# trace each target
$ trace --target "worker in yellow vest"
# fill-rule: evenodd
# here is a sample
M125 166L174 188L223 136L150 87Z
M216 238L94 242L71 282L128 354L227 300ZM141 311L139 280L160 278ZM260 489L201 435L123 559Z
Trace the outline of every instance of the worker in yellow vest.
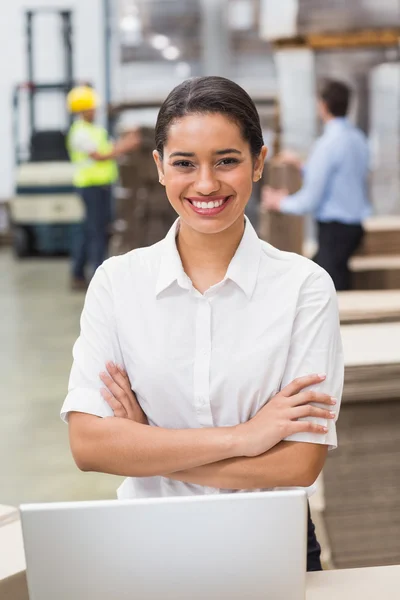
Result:
M73 254L72 279L71 284L73 289L86 289L87 281L85 271L88 262L93 273L100 266L107 256L109 234L112 218L112 187L118 176L118 171L115 159L119 156L134 149L140 145L140 137L137 131L131 132L115 143L111 142L105 129L95 124L96 109L99 104L99 98L94 89L88 86L80 86L71 90L67 99L69 111L79 117L71 126L67 139L67 146L70 157L75 166L74 184L80 194L86 210L86 216L83 226L81 238L76 244Z

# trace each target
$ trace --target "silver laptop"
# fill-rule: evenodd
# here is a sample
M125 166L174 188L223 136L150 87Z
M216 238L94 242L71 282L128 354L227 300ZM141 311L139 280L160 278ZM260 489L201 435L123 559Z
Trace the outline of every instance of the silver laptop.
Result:
M137 500L41 504L21 506L22 523L30 600L293 600L305 600L307 507L305 492L293 491L229 494Z

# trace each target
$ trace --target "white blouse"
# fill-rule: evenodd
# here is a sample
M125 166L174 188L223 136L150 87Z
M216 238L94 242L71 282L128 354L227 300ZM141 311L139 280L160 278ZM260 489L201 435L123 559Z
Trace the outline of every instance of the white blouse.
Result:
M81 319L81 332L73 350L73 360L68 393L60 414L67 423L69 410L105 417L114 415L100 393L102 385L99 375L109 360L123 365L128 373L132 387L151 425L173 429L233 426L251 419L280 389L297 377L317 373L325 373L328 377L317 389L336 397L339 409L343 383L344 368L336 293L330 277L316 264L301 256L280 251L260 239L247 219L243 238L223 280L202 295L194 287L183 269L175 240L179 225L179 218L164 240L150 247L134 250L122 256L110 258L98 269L89 287ZM179 482L163 477L127 478L118 491L119 498L220 493L228 491ZM330 428L327 434L295 434L289 440L325 444L332 448L337 446L336 427L334 420L313 419Z

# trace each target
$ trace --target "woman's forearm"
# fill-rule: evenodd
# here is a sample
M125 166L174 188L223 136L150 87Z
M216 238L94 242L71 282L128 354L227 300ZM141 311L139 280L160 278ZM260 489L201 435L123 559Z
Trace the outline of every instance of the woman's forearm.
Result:
M224 460L214 464L210 464L181 472L166 475L167 477L184 482L222 489L244 490L279 487L308 487L314 483L324 464L328 446L318 444L289 442L281 442L266 453L257 457L251 458L242 457Z
M70 413L69 420L70 443L75 462L81 470L100 472L130 477L149 477L177 471L189 470L199 466L220 461L238 456L242 453L234 428L221 428L174 430L151 427L127 419L111 418L102 418L82 413Z

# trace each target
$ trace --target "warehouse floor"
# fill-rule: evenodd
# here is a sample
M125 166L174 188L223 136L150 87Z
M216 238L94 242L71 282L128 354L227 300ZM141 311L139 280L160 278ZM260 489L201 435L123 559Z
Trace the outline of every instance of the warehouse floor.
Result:
M70 292L68 286L69 267L67 259L31 259L23 261L16 261L9 250L0 249L0 342L1 346L0 381L0 504L17 505L22 502L115 498L115 491L120 482L119 478L95 474L81 473L75 466L71 457L68 442L68 428L60 420L59 413L66 391L71 360L71 350L79 331L79 318L83 303L84 294Z

